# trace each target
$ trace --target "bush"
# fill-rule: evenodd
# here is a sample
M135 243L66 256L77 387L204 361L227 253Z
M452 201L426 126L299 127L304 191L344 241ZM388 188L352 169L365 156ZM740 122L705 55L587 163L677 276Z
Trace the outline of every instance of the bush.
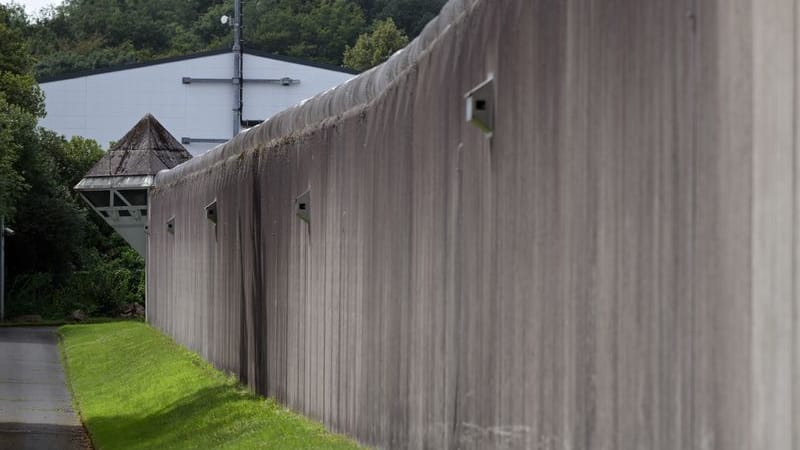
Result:
M24 274L17 276L9 293L7 304L8 318L29 314L38 314L47 319L58 319L66 317L75 309L80 309L92 316L110 316L115 314L120 306L124 304L137 303L144 304L144 264L142 258L129 247L123 249L117 257L105 259L95 255L93 263L89 269L72 272L60 286L49 273Z
M52 274L46 273L34 273L30 274L19 275L15 278L6 301L6 316L10 318L35 313L47 318L51 318L60 316L59 309L52 300L56 297Z

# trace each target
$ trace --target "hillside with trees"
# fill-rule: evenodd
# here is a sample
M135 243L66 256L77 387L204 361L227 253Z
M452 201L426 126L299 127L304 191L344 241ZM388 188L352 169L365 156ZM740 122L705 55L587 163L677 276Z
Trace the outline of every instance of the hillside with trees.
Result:
M21 7L13 9L15 18L28 43L35 61L34 74L40 79L57 75L125 63L132 63L202 51L230 47L232 39L230 27L220 23L220 16L233 14L233 0L66 0L62 5L44 10L35 17L26 17ZM372 65L381 62L416 36L428 21L436 15L446 0L243 0L243 34L245 47L337 65L346 65L345 52L359 41L370 41L370 56L357 58L352 68L363 70L367 61ZM386 30L388 18L395 27L397 32Z

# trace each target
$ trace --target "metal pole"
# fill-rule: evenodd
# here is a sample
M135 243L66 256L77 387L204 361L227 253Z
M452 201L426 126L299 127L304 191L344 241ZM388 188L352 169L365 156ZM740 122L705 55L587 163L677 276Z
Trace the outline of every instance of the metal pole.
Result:
M0 215L0 321L5 320L5 315L4 311L5 307L4 301L5 283L5 257L4 250L5 232L4 217Z
M233 28L234 33L233 46L232 50L234 55L234 77L233 81L234 93L233 128L233 136L236 136L240 131L242 111L242 61L241 32L241 0L234 0L234 19Z

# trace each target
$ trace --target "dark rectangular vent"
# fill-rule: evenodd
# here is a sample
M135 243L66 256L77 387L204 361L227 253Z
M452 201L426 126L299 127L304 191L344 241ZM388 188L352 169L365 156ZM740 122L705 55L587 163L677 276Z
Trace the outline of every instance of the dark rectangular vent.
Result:
M306 191L295 199L295 212L298 217L305 222L310 224L310 191Z
M205 207L206 216L208 220L212 223L216 225L218 218L217 202L218 201L214 200Z

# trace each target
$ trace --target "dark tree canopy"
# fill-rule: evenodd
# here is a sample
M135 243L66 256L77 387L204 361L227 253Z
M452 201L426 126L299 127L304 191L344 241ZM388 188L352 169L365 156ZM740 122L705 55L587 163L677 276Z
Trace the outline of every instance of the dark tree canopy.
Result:
M36 76L43 77L125 63L129 63L231 46L231 28L220 23L220 16L233 14L233 0L66 0L62 5L44 10L42 15L26 19L21 10L17 17L36 60ZM429 20L437 14L446 0L243 0L243 35L246 47L338 65L342 65L344 52L348 46L354 46L359 36L374 29L377 22L390 18L409 39L415 37Z
M437 15L447 0L363 0L370 5L370 17L376 19L392 18L399 28L403 30L407 36L414 38L421 32L425 25Z
M20 7L11 7L0 5L0 216L9 217L13 214L18 197L24 192L26 185L18 166L20 158L25 154L25 146L34 140L34 132L37 118L43 115L43 98L31 72L34 63L20 29L20 17L25 17Z
M37 127L37 121L44 113L42 94L32 74L34 60L24 36L28 26L21 7L0 5L0 215L17 233L7 240L7 311L9 315L34 313L61 318L69 308L79 307L90 312L109 313L118 302L143 301L143 261L113 234L112 230L85 206L71 189L104 153L94 141L78 138L67 139L52 132Z
M256 3L250 3L244 10L245 38L247 45L290 56L303 57L331 64L341 64L343 53L347 44L352 43L365 28L366 21L362 9L352 0L262 0Z

